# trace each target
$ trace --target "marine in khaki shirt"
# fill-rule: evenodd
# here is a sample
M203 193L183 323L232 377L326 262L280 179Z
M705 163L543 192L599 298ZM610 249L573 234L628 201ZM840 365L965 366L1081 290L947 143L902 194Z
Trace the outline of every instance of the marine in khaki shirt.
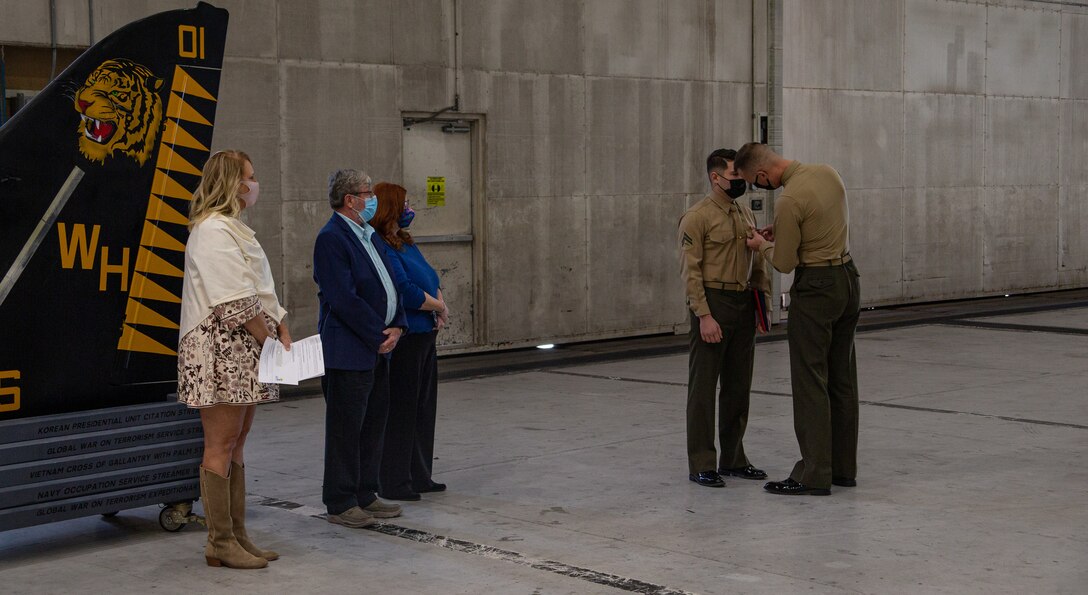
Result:
M788 274L798 266L827 266L827 262L839 264L849 254L848 233L848 210L845 187L838 173L831 166L803 164L793 160L781 174L781 183L785 188L775 202L775 215L773 229L774 242L762 242L758 251L780 271Z
M755 218L749 207L734 201L725 196L711 192L684 214L679 223L678 240L681 249L682 273L688 306L697 317L711 314L707 302L705 288L741 290L752 287L769 294L770 284L764 259L759 253L748 249L746 243L751 228L755 226Z
M831 486L848 487L856 486L859 399L854 339L860 311L860 284L858 271L849 252L849 219L846 191L840 175L831 166L803 164L783 158L765 145L749 142L736 154L735 169L747 182L764 189L784 188L776 201L773 226L752 234L746 245L757 250L780 272L794 271L787 328L796 434L801 456L787 479L768 482L764 487L770 493L782 495L831 495Z
M762 480L767 474L752 466L745 454L742 441L748 417L754 357L756 300L753 288L766 293L769 289L769 281L762 257L745 245L755 219L749 207L735 201L746 191L746 185L733 170L734 150L718 149L707 157L707 171L712 190L680 219L678 233L683 279L690 316L687 416L687 445L689 480L706 487L724 487L722 475ZM720 449L715 448L715 437Z

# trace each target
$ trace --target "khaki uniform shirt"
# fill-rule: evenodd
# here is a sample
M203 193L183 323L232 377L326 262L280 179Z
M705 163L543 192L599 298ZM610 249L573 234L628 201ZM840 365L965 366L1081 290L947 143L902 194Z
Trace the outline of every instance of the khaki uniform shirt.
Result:
M758 253L748 250L746 243L750 227L755 225L755 219L749 207L711 193L685 213L679 224L678 236L681 252L681 265L688 306L698 316L710 314L703 285L722 283L734 286L726 289L741 289L749 286L769 293L770 286L765 261Z
M848 226L849 215L845 187L837 171L828 165L808 165L794 161L782 174L783 191L774 204L774 243L766 242L760 247L760 253L778 270L787 274L798 266L822 263L842 258L849 253Z

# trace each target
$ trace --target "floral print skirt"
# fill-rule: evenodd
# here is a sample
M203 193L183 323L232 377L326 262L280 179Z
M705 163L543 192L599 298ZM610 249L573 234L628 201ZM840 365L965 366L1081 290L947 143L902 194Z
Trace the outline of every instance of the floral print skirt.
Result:
M279 401L279 386L275 384L263 384L258 381L258 365L262 347L243 324L262 312L260 304L255 295L216 306L211 314L194 329L181 338L178 351L178 401L193 408L202 408L221 404L244 405ZM266 315L262 315L271 333L275 333L275 323Z

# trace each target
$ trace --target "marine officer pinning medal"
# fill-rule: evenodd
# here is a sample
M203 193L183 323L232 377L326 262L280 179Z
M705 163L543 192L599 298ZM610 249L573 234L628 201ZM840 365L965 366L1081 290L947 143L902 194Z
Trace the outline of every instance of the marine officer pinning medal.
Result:
M699 485L709 487L724 487L723 475L755 480L766 479L766 473L752 466L745 453L742 442L749 414L749 397L753 371L756 324L755 289L765 293L769 291L769 278L762 257L747 247L746 241L755 220L749 207L735 201L745 192L746 184L734 171L735 150L717 149L709 155L706 162L711 191L681 217L678 233L682 272L691 324L687 408L687 444L689 479ZM715 421L720 451L715 450Z
M751 234L747 247L756 250L781 273L794 273L787 329L789 347L795 431L802 456L787 479L766 483L767 492L783 495L829 495L831 486L852 487L856 485L859 399L854 338L860 310L859 272L849 253L848 203L844 184L837 171L826 165L803 164L783 158L765 145L748 142L736 155L735 168L745 181L765 189L784 188L776 201L773 226Z

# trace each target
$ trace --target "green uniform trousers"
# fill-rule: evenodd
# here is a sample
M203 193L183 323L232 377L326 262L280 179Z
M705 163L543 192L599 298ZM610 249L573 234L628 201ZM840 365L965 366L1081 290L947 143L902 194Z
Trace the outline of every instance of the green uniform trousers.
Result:
M838 266L797 268L792 286L787 330L790 356L795 431L802 458L795 466L790 476L795 481L813 488L830 488L832 476L852 479L856 477L859 399L854 338L860 310L860 284L858 270L852 261Z
M750 464L744 453L742 442L749 414L749 395L753 371L755 332L754 303L752 291L732 291L706 288L706 297L711 314L722 328L722 341L718 343L705 343L700 336L698 317L690 312L689 371L687 410L687 442L689 473L695 473L722 468L738 468ZM717 414L718 437L721 450L720 459L715 452L715 392L720 378L721 388L717 395Z

